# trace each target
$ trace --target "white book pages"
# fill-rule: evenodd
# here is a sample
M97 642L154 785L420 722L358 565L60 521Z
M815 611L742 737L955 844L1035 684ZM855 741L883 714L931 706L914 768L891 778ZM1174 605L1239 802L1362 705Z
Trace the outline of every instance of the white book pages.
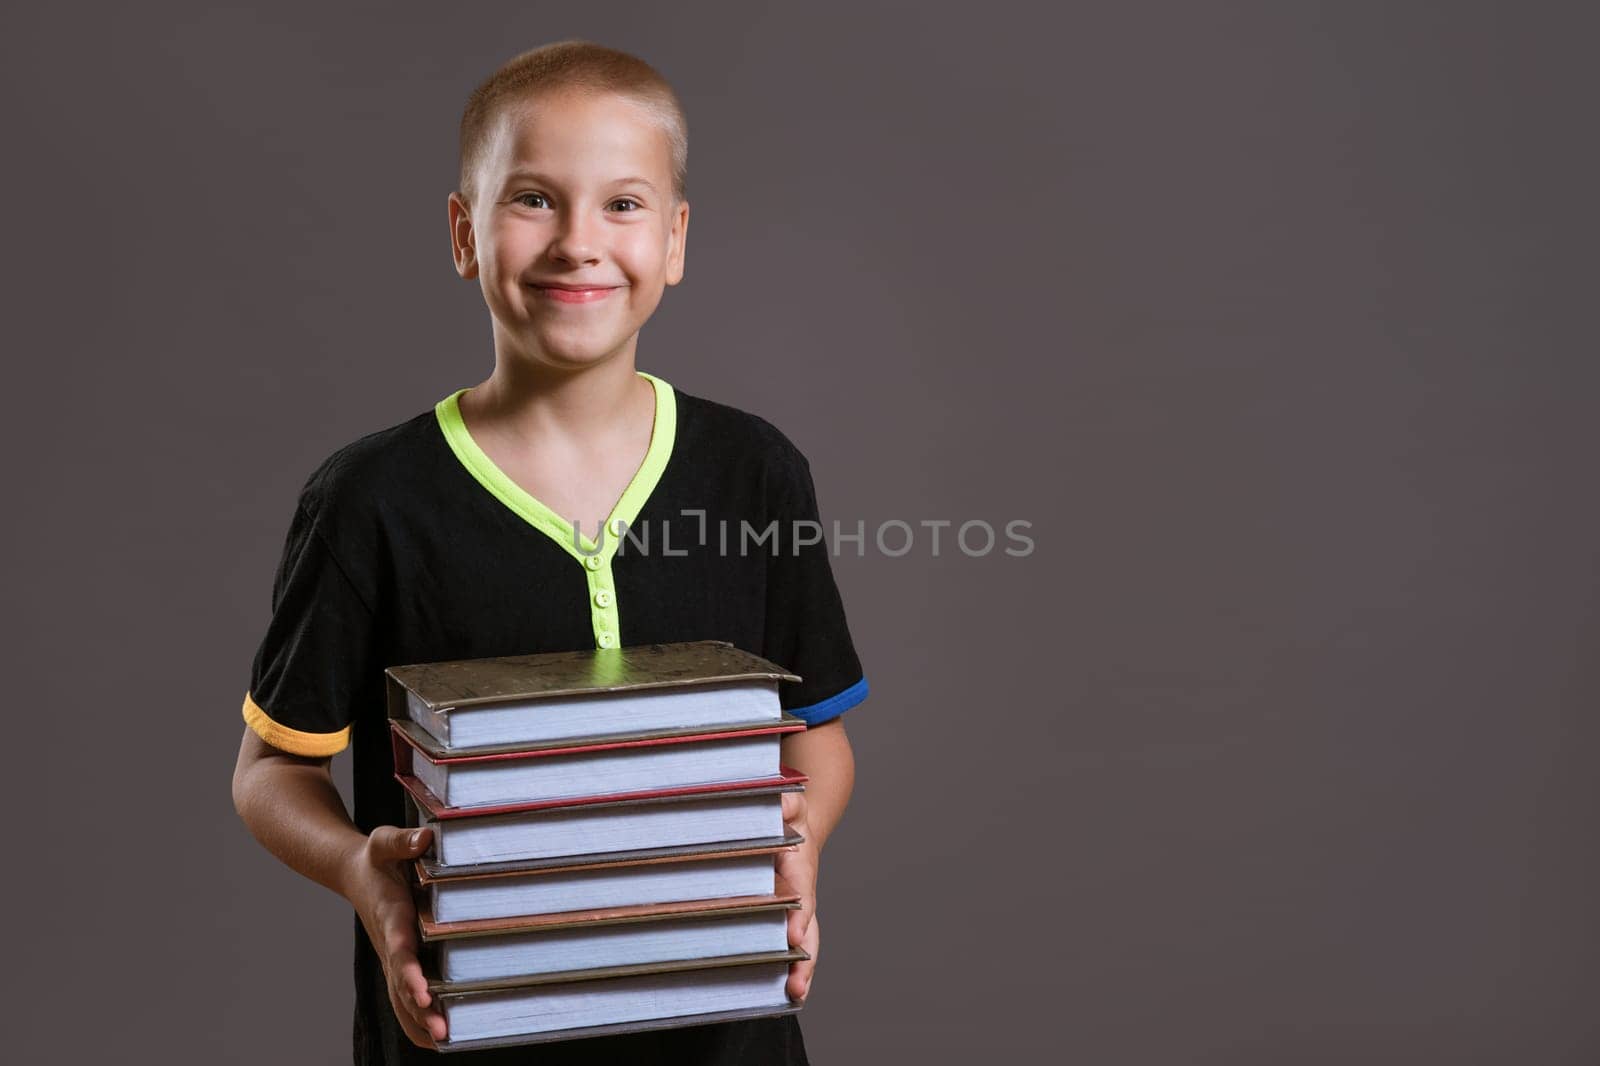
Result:
M531 802L776 777L779 773L781 736L769 735L734 739L647 746L577 754L459 763L433 763L418 754L413 757L413 774L448 806L465 807L517 802Z
M786 1004L787 963L746 965L539 986L460 998L443 997L441 1001L452 1042L538 1033L715 1012L781 1006Z
M786 951L788 911L774 910L715 918L692 917L523 934L513 934L445 941L440 944L440 976L447 981L480 981L605 967Z
M757 855L543 874L480 878L431 884L433 917L441 923L704 899L771 894L775 890L774 859L770 853Z
M707 844L783 835L780 792L753 796L737 796L619 806L585 807L455 819L425 820L433 832L439 863L449 866L630 851L646 848Z
M778 721L782 715L776 681L744 681L733 683L634 690L454 708L443 714L428 709L414 693L408 693L408 715L424 729L452 750L516 743L536 743L664 729L718 726L760 721Z

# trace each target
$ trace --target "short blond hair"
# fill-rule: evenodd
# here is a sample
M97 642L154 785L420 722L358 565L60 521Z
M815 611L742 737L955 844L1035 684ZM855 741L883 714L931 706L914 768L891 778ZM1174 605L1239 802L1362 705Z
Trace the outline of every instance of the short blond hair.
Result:
M629 98L650 112L668 139L675 205L686 198L688 140L687 119L681 104L668 82L650 65L634 55L582 40L565 40L523 52L501 66L471 93L461 118L459 191L469 204L475 202L477 171L499 112L508 105L522 102L540 92L570 90L591 93L613 93Z

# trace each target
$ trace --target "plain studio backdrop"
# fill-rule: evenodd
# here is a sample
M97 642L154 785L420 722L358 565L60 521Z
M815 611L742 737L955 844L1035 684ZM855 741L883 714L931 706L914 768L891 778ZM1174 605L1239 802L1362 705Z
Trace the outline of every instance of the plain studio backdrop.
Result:
M492 367L486 307L451 268L446 218L460 108L473 85L515 52L579 36L641 54L677 86L692 129L687 274L640 336L639 368L774 421L811 457L824 521L867 532L833 561L873 696L847 717L860 779L820 869L821 962L803 1026L813 1062L1589 1064L1599 1060L1596 812L1597 548L1594 287L1593 19L1572 4L1178 2L1080 5L451 5L63 6L10 16L5 36L8 551L8 1054L14 1062L81 1061L87 1047L183 1062L349 1062L351 918L347 903L282 867L247 835L228 798L243 696L297 490L318 461L345 442L418 413ZM960 550L955 528L1026 521L1030 554Z

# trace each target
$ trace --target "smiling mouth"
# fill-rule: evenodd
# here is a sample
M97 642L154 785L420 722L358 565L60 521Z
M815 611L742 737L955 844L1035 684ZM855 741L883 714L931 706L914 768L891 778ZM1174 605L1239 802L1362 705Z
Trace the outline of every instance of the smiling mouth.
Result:
M593 303L604 299L617 290L615 287L596 287L569 289L551 286L536 286L530 286L542 296L557 302L567 304L582 304Z

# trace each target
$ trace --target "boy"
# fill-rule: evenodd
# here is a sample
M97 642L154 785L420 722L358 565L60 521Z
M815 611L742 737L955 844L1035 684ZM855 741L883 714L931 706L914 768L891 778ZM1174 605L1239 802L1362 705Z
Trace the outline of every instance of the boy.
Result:
M403 868L429 846L427 830L407 831L384 720L383 668L402 663L705 639L726 639L803 676L780 687L781 704L814 727L783 740L783 761L811 775L806 794L785 799L785 818L807 841L779 858L781 874L805 896L790 925L790 941L817 956L816 862L852 791L853 759L840 716L868 694L823 544L816 541L817 504L806 458L763 419L686 393L634 367L638 335L666 287L682 279L687 223L685 122L675 95L655 70L633 56L574 40L518 55L473 92L461 124L461 187L447 202L455 264L461 277L478 280L492 317L496 365L487 380L444 397L430 410L340 448L310 476L293 517L273 592L273 615L253 663L233 792L236 808L257 839L290 867L350 899L356 914L355 1061L386 1064L431 1061L447 1028L418 967L415 915ZM461 1054L466 1063L805 1063L798 1021L793 1016ZM348 816L328 773L331 755L353 744L354 822ZM805 999L815 963L794 964L789 996Z

